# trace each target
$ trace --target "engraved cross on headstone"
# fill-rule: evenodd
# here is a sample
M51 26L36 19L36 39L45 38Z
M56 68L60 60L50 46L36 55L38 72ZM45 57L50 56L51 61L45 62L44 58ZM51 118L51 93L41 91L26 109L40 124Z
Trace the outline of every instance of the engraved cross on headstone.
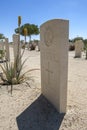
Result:
M48 66L46 70L46 71L48 75L47 78L48 76L47 80L48 82L46 83L50 84L50 80L53 73L53 72L50 68L50 63L48 61L48 65L46 66Z

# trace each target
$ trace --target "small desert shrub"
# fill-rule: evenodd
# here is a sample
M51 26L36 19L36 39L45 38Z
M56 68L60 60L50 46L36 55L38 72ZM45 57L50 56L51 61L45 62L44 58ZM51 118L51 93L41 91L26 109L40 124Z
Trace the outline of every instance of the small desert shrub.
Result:
M74 45L70 45L69 47L69 51L71 51L75 50L75 46Z
M35 50L36 46L34 44L30 44L30 50Z

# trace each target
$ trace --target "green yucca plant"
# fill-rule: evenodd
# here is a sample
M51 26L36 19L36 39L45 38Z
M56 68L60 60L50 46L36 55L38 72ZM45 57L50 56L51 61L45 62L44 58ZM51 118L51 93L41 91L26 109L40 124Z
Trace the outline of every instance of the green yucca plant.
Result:
M4 81L0 84L5 85L11 85L11 93L12 95L13 85L18 84L25 83L23 82L27 83L27 80L30 80L31 79L30 75L29 77L25 75L28 73L32 71L36 70L38 69L31 69L23 73L23 69L24 63L25 63L27 59L24 60L21 64L19 68L18 67L19 62L18 62L22 57L24 52L23 50L23 52L19 58L20 58L19 60L18 57L16 58L14 62L7 62L7 61L3 64L5 65L1 65L0 63L1 70L2 68L3 74L1 76L1 80Z
M1 65L0 63L0 66L3 72L1 75L0 73L1 79L3 82L0 84L5 85L11 85L11 93L12 95L13 85L16 84L20 84L25 82L26 83L28 82L26 81L31 79L30 75L29 78L28 76L27 78L26 73L28 73L34 70L38 70L37 69L33 69L29 70L28 71L23 73L23 69L24 63L25 63L27 59L25 59L22 63L21 61L24 53L25 49L23 51L21 55L19 52L19 47L20 41L19 41L17 53L17 55L13 63L11 62L6 61L4 64L5 65ZM18 16L18 20L19 34L20 36L20 28L21 20L21 16ZM27 34L27 30L25 30L25 36ZM21 62L21 63L20 65L19 62Z

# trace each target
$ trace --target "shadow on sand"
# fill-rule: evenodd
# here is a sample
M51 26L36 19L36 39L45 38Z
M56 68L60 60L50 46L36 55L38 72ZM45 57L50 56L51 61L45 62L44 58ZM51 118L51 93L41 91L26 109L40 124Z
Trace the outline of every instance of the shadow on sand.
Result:
M18 127L18 130L59 130L61 124L63 120L65 114L59 114L55 108L54 109L53 105L48 102L46 98L42 95L40 95L37 100L36 100L27 108L16 118L17 123Z

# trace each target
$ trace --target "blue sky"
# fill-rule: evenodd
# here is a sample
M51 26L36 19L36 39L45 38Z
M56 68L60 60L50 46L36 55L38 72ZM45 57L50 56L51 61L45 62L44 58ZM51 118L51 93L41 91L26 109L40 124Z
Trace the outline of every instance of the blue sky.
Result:
M49 20L57 18L58 19L65 19L69 20L69 38L72 39L77 36L82 36L83 38L87 38L87 0L0 0L0 33L1 33L5 34L3 35L9 38L9 41L12 41L12 35L14 34L14 30L17 26L18 16L22 16L22 24L29 23L38 25L38 27L45 22ZM39 36L35 36L31 38L34 39L39 39Z

